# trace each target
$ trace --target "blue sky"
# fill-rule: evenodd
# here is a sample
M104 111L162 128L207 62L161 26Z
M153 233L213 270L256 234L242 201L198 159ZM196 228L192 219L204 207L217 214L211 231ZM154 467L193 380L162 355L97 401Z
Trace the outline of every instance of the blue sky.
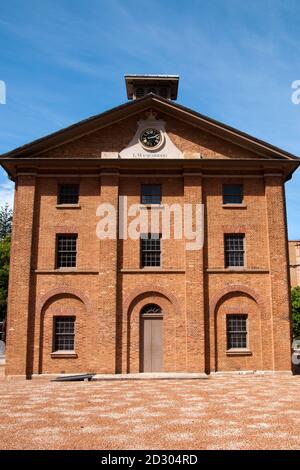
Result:
M0 149L1 153L126 101L123 74L131 73L181 74L178 102L296 154L300 156L300 105L291 103L292 81L300 79L299 60L300 32L299 24L300 4L298 0L168 0L42 0L12 0L1 3L0 22L0 79L7 83L7 103L0 106ZM290 238L300 238L299 199L300 169L286 187ZM11 200L12 186L1 169L0 176L0 205Z

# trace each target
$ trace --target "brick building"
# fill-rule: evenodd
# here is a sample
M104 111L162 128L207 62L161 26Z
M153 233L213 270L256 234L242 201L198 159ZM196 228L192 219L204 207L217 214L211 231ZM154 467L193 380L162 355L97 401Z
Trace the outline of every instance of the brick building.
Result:
M294 287L300 286L300 240L291 240L288 242L289 250L290 270L291 286Z
M30 377L35 374L88 372L113 373L164 371L202 372L248 370L291 371L290 287L284 185L299 164L299 160L291 154L176 103L178 76L126 76L127 103L38 140L1 156L1 164L16 184L8 313L6 374ZM102 239L95 234L100 218L99 205L108 204L120 212L120 196L126 196L126 205L137 204L144 213L164 213L172 203L182 208L188 205L204 204L204 244L198 249L187 249L188 237L163 237L159 226L156 233L146 233L135 239L130 237Z

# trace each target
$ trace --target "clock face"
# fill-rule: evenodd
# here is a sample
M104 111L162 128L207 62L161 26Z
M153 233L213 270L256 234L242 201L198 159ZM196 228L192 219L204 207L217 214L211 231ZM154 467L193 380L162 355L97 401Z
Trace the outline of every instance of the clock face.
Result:
M140 140L143 146L149 149L153 149L157 147L161 144L162 140L162 136L160 131L154 128L148 128L143 131L140 136Z

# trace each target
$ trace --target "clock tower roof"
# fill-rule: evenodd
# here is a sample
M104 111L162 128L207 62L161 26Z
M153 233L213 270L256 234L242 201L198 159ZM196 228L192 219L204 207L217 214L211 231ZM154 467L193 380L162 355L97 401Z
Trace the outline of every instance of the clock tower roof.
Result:
M152 93L154 94L170 100L177 100L179 77L178 75L150 75L152 74L144 75L131 75L127 74L129 75L125 75L125 79L127 95L128 99L133 100L141 98L146 95Z

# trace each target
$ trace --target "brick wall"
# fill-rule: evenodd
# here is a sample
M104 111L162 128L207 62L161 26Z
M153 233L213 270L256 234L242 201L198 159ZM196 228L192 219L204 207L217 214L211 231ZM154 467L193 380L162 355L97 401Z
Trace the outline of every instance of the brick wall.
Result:
M28 352L30 347L30 343L27 339L31 328L30 315L30 298L32 277L31 272L32 246L32 230L34 218L35 196L35 176L20 176L16 186L15 197L14 220L11 250L11 255L9 283L8 311L7 326L7 344L6 355L7 359L6 372L9 375L28 375Z
M114 373L140 371L140 311L148 302L160 305L164 314L163 370L196 372L222 370L290 370L290 324L289 289L284 198L282 178L269 176L242 174L235 179L224 176L192 175L187 171L176 177L135 176L125 177L108 169L101 176L85 177L79 174L74 178L58 176L39 177L19 176L17 185L10 282L6 373L10 375L39 373L82 372ZM153 182L162 184L162 204L205 203L205 242L202 250L186 251L186 240L162 240L162 270L140 270L140 240L99 241L96 236L97 206L102 202L111 203L118 211L118 195L127 195L129 204L140 202L140 185ZM51 151L50 157L99 156L101 151L117 151L128 144L136 127L136 115L124 121ZM167 122L167 130L174 143L183 151L200 151L208 158L252 158L253 154L161 114ZM52 357L53 315L69 315L72 310L76 316L76 357ZM247 313L249 320L249 354L229 355L226 350L226 315L230 313ZM55 271L55 241L57 233L78 233L78 261L76 270L65 272ZM246 233L246 266L244 270L224 270L224 233ZM58 184L71 181L80 183L80 208L62 209L56 206ZM240 209L222 207L222 185L231 182L244 183L245 203Z
M137 122L141 119L145 119L145 112L132 115L128 118L87 135L79 138L75 141L65 144L44 154L45 159L48 156L52 158L76 158L89 156L89 158L99 158L102 152L118 152L127 146L133 137L136 131ZM163 119L166 123L166 131L173 142L182 152L191 153L195 152L200 153L206 158L218 158L222 159L235 158L239 159L252 158L257 158L252 152L197 128L193 127L182 121L177 120L162 112L158 112L157 117L158 120Z

